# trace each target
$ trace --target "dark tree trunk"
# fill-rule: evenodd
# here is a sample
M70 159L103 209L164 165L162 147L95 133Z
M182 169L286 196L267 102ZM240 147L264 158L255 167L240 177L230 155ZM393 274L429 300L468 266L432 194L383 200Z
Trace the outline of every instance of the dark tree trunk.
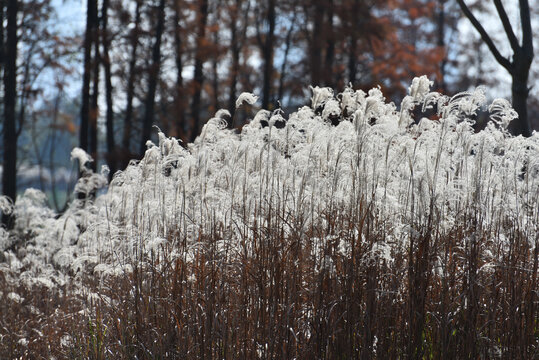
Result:
M220 109L219 98L219 87L218 64L218 55L214 54L212 61L212 82L213 100L212 98L213 106L213 110L216 111ZM214 43L217 47L219 43L219 37L217 31L214 34Z
M151 138L151 131L154 120L155 97L159 76L161 61L161 49L162 35L164 31L165 9L165 0L160 0L157 12L157 22L155 36L155 41L152 50L152 63L149 70L149 84L147 96L145 104L145 113L143 121L143 127L142 140L140 146L140 155L143 156L146 150L146 142Z
M290 26L287 32L285 39L285 49L283 59L281 66L279 81L278 94L278 98L282 103L284 94L284 81L286 74L286 70L291 43L293 32L294 31L297 14L296 8L294 7L292 20L291 21Z
M509 129L511 133L517 135L521 134L527 137L531 136L531 129L527 111L527 102L529 91L527 84L529 73L530 64L519 64L517 63L526 59L523 57L514 57L514 69L512 74L512 106L518 114L518 118L510 123Z
M532 133L527 111L527 101L529 93L528 82L529 72L534 56L533 41L531 24L530 11L528 0L519 0L520 10L520 17L522 28L522 45L515 48L512 63L513 67L511 72L512 78L512 103L519 116L512 124L515 129L514 134L521 134L527 137L531 136Z
M90 101L91 64L93 22L94 16L93 12L95 7L93 6L94 0L87 0L87 7L86 26L84 42L83 46L84 48L83 80L82 91L81 113L80 132L79 147L88 152L88 139L89 123Z
M531 64L534 56L532 32L530 14L529 4L528 0L519 0L520 10L520 17L522 33L522 46L518 41L510 22L509 18L500 0L493 0L513 52L512 59L505 58L501 54L490 36L465 3L464 0L456 0L462 11L479 33L481 37L499 64L503 66L512 76L512 100L513 106L519 117L510 123L509 130L515 135L531 136L531 128L527 113L527 101L529 90L527 85Z
M333 87L335 86L334 78L333 67L335 52L335 45L334 26L334 7L333 0L327 0L326 5L327 5L326 10L328 17L327 27L325 31L326 35L326 49L324 69L323 73L324 75L324 86Z
M311 52L310 57L311 83L312 86L317 86L321 85L322 56L322 47L321 45L323 29L322 28L323 24L324 12L323 0L315 0L314 8L313 29L312 37L310 40L310 48Z
M240 69L240 54L245 42L250 6L250 2L248 1L245 9L241 9L244 2L243 0L236 0L233 15L231 19L231 57L232 57L230 86L228 104L228 109L231 115L231 120L229 124L231 128L235 126L234 122L235 106L237 95L238 78ZM243 22L242 24L241 33L238 33L238 21L240 13L244 14Z
M348 69L348 77L349 83L353 86L355 86L357 79L357 39L356 37L352 35L349 40L349 46Z
M357 79L357 43L359 35L358 26L357 24L359 20L359 0L354 0L354 6L350 9L353 15L348 19L350 29L349 42L348 69L348 79L349 83L355 86Z
M16 172L17 150L16 119L15 109L16 97L16 81L17 59L17 24L18 0L8 0L7 5L7 37L4 78L4 127L3 131L4 139L3 167L2 184L3 194L8 197L14 202L16 199ZM14 226L14 216L3 213L2 222L9 230Z
M97 0L92 2L94 8L92 12L93 16L92 21L92 42L94 47L93 70L92 74L93 76L93 88L92 92L89 116L89 131L90 135L89 144L89 152L93 159L91 166L94 171L97 171L98 138L97 122L99 110L98 106L99 88L100 53L99 28L98 7Z
M219 96L219 81L218 66L220 51L220 41L219 32L214 30L212 33L212 38L214 49L212 60L212 87L213 97L212 101L213 111L215 112L220 109ZM219 24L222 20L219 14L219 10L221 7L222 3L220 0L216 0L216 2L214 5L214 25L219 27Z
M440 77L438 86L441 90L443 94L447 92L447 86L445 81L447 60L447 56L445 40L445 33L446 21L445 6L446 0L438 0L438 17L437 21L438 33L438 39L437 44L439 47L444 49L444 56L440 64Z
M190 141L193 141L198 135L201 129L200 118L200 109L202 86L204 80L203 69L204 60L203 51L204 42L208 13L208 0L200 0L199 15L197 35L197 44L195 54L195 63L193 77L193 88L194 86L193 99L191 105L191 112L192 124Z
M4 43L4 14L5 0L0 0L0 78L2 75L2 70L3 72L5 58L4 49L5 44Z
M175 101L176 119L177 117L176 125L177 133L183 141L187 141L188 139L185 134L186 133L185 114L184 86L183 75L183 54L182 31L181 22L183 18L181 14L181 8L178 0L174 0L174 18L175 26L174 31L175 53L175 60L177 73L176 78L176 97Z
M231 15L230 29L231 35L231 41L230 45L231 49L231 55L232 61L231 65L230 84L228 104L228 109L231 115L231 120L228 124L230 128L234 127L233 121L234 117L235 109L236 94L237 90L237 83L239 68L240 45L238 43L238 36L237 21L239 12L241 5L241 0L236 0L234 9Z
M276 7L275 0L269 0L268 5L266 20L268 24L268 31L266 35L262 51L263 53L264 64L263 75L263 91L262 108L268 110L271 99L271 90L273 70L274 45L275 37L276 13Z
M110 169L110 180L117 169L117 161L118 161L114 135L114 119L112 94L113 90L111 78L112 77L111 70L111 65L109 51L111 39L108 30L108 16L109 0L104 0L102 6L102 33L103 53L102 62L104 67L105 77L105 83L106 103L107 107L106 114L106 135L107 155L106 157L108 165Z
M126 168L131 157L130 142L133 117L133 107L134 87L135 81L137 52L139 40L139 29L141 18L141 0L137 0L136 5L134 25L131 35L131 53L129 58L128 71L128 78L126 91L127 95L126 104L126 108L123 126L122 149L122 159L121 168Z

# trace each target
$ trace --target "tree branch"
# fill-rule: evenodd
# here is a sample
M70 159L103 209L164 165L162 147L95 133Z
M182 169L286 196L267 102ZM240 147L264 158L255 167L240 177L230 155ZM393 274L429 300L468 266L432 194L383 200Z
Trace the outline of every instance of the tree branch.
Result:
M527 56L531 59L533 58L533 46L532 31L530 17L530 13L529 4L528 0L519 0L520 8L520 13L522 29L523 39L523 43L522 48Z
M487 45L491 52L499 63L511 73L511 62L506 58L502 56L498 50L490 37L482 26L464 2L464 0L457 0L458 4L460 5L461 9L465 15L480 34L482 39Z
M509 40L511 46L515 54L519 51L519 44L512 27L506 12L500 0L493 0L503 25L505 31Z

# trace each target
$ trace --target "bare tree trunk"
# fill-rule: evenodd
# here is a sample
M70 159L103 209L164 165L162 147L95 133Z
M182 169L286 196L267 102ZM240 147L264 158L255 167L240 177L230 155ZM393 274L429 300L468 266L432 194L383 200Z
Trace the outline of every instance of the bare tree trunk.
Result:
M462 11L479 33L481 37L499 64L503 66L512 76L512 98L513 106L518 114L518 118L511 122L509 129L513 134L518 135L531 136L531 128L527 113L527 101L529 90L527 84L529 75L529 71L534 56L532 32L530 16L530 12L528 0L519 0L520 10L520 16L522 32L522 45L520 45L512 27L506 12L500 0L493 0L513 52L512 59L503 57L489 35L465 3L464 0L457 0Z
M220 109L219 100L219 87L218 64L218 59L217 55L214 55L212 61L212 88L213 94L212 104L213 110L214 112ZM219 39L217 33L215 33L214 36L214 43L218 43Z
M327 5L326 10L328 17L327 27L325 32L326 34L326 52L324 68L323 72L324 76L324 85L330 87L334 87L335 83L333 79L334 76L333 71L333 67L335 52L335 43L336 39L334 35L334 18L334 5L333 0L327 0L326 5Z
M145 106L145 113L143 121L143 127L142 140L140 146L140 155L143 156L146 150L146 142L151 138L151 131L154 120L155 96L159 76L161 61L161 49L162 35L164 31L165 9L165 0L160 0L157 12L157 21L155 39L152 50L152 63L149 72L149 86Z
M94 8L92 12L93 16L92 21L92 42L94 47L93 70L93 88L92 92L89 116L89 130L90 134L89 145L89 152L94 160L91 165L92 169L95 171L97 170L98 150L98 133L97 124L99 109L98 105L99 89L100 52L99 30L98 7L97 0L93 0L92 3Z
M357 22L358 22L360 18L358 13L360 7L359 0L354 0L354 5L351 10L353 13L353 15L349 21L350 22L349 26L351 27L350 31L349 44L348 69L348 82L354 86L357 80L357 44L359 33Z
M531 127L528 118L527 105L527 101L529 93L528 85L527 85L529 74L529 68L532 64L521 64L527 61L526 57L518 56L513 59L514 65L512 74L512 106L518 114L519 118L511 122L509 128L511 132L516 135L522 134L527 137L531 136Z
M93 14L94 8L93 4L94 0L87 0L87 9L86 26L84 42L84 55L82 95L81 110L80 134L79 145L83 150L88 151L88 139L89 123L90 101L91 64L93 21L94 16Z
M189 141L193 141L198 135L200 131L200 106L202 89L202 85L204 80L203 69L204 60L202 51L205 36L208 13L208 0L199 0L199 14L200 18L198 19L197 44L195 54L195 63L193 77L193 85L194 89L193 98L191 105L192 131Z
M282 102L284 94L284 81L286 74L286 68L288 60L288 57L291 45L291 42L297 16L297 11L294 5L293 14L289 29L288 29L285 40L285 49L282 63L280 72L278 92L278 99Z
M324 12L323 0L315 0L314 8L313 29L312 37L310 40L310 60L311 80L311 84L314 86L321 85L322 55L322 49L321 42L323 29L322 28L323 24Z
M114 119L112 94L113 90L111 78L112 77L111 70L111 65L109 51L111 38L108 29L108 16L109 0L103 0L102 9L102 33L103 53L102 62L104 67L105 77L105 83L106 103L107 107L106 114L106 136L107 154L106 158L110 171L109 177L112 178L112 175L117 171L117 161L118 161L114 135Z
M444 48L444 56L440 64L440 77L438 86L444 94L447 92L447 85L445 80L446 72L447 58L447 54L445 40L445 36L446 32L445 29L446 25L445 6L446 0L438 0L438 17L437 21L438 33L438 40L437 44L439 47Z
M219 80L218 67L220 52L220 41L219 32L214 30L212 33L212 38L214 49L215 49L212 58L212 93L213 91L212 101L213 111L215 112L220 109L219 98ZM219 14L219 10L222 4L221 0L216 0L216 2L213 9L214 13L214 25L219 26L221 19Z
M228 104L228 109L231 115L231 120L228 127L234 127L235 104L237 96L238 77L240 69L240 53L245 43L249 12L251 3L247 1L245 10L241 8L244 3L243 0L236 0L235 7L231 20L231 54L232 58L230 86ZM242 11L244 15L241 31L238 35L238 23L239 15Z
M240 45L238 42L238 35L237 22L239 11L241 7L241 0L236 0L234 9L232 12L230 22L231 41L230 43L232 63L231 64L230 84L228 104L228 109L231 115L231 120L229 124L230 129L234 127L233 121L234 117L235 109L236 94L237 90L237 81L239 69L239 65Z
M271 89L273 70L274 45L275 37L276 13L276 5L275 0L269 0L268 5L266 20L268 24L268 31L265 37L263 48L264 69L263 72L263 91L262 108L267 109L269 108L271 97Z
M128 74L126 108L123 126L121 168L126 168L131 157L130 144L132 123L133 119L133 104L136 62L139 39L139 29L141 18L141 0L137 0L136 5L134 25L131 35L131 51L128 68Z
M7 37L4 80L4 130L3 128L4 141L2 184L3 194L8 197L14 202L16 199L16 172L17 150L16 119L15 109L16 97L17 46L17 24L18 0L8 0L7 5ZM14 224L14 217L10 214L2 214L2 223L10 230Z
M184 87L183 76L183 46L181 34L182 33L181 22L183 18L181 14L180 0L174 0L174 18L175 26L174 30L175 52L175 60L177 72L176 81L176 92L175 107L177 120L176 124L176 128L178 135L183 141L187 141L186 133L185 112Z
M5 46L4 41L4 14L5 0L0 0L0 77L2 76L2 72L4 67L5 58L4 47Z

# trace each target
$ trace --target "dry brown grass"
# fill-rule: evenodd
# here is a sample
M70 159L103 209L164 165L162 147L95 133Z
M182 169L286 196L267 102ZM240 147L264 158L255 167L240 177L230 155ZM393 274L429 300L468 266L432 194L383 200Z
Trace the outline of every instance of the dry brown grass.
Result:
M85 294L76 295L68 288L50 292L46 289L5 289L0 302L1 324L0 354L5 358L186 359L370 359L452 359L456 358L487 359L537 359L539 347L539 321L537 307L537 245L533 253L529 243L516 228L508 242L496 241L496 229L477 229L473 217L465 218L446 236L439 236L435 224L417 224L418 235L409 239L409 246L391 254L392 262L372 252L374 244L384 241L383 224L364 205L352 212L337 211L328 215L328 226L287 234L282 231L282 215L272 213L267 226L255 226L252 238L241 239L241 252L221 247L217 241L226 237L226 231L218 226L200 238L194 259L179 256L173 261L164 260L173 242L180 253L187 254L187 242L171 233L167 242L144 267L134 261L131 275L86 280L87 291L99 294L89 303ZM343 256L338 249L340 242L351 245L351 256ZM12 290L24 296L21 303L6 298Z

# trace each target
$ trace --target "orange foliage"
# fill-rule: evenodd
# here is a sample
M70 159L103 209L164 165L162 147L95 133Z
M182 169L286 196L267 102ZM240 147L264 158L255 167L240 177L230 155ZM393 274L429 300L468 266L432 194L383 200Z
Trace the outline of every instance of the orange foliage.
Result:
M397 100L404 96L410 80L415 76L426 75L432 80L441 80L440 63L445 56L445 48L436 45L435 31L428 31L424 25L435 22L436 16L434 2L426 0L389 0L387 17L380 20L387 22L387 30L384 39L372 39L372 49L374 57L374 61L371 67L372 74L375 81L387 85L384 89L390 98Z

